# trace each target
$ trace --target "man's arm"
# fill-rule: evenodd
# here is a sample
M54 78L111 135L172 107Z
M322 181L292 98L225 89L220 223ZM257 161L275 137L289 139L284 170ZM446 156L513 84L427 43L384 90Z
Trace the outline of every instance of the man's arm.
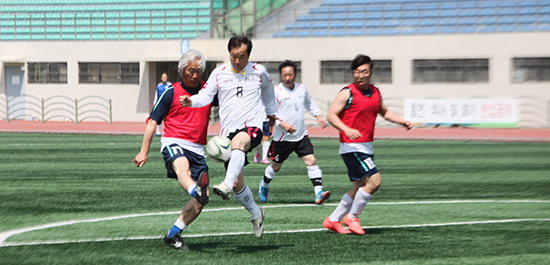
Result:
M158 125L156 121L152 119L149 119L146 128L142 142L142 145L140 151L136 156L133 161L136 165L137 167L141 167L147 162L148 158L148 153L156 130L156 126Z
M188 95L180 96L179 101L180 99L180 104L184 107L194 107L194 108L207 106L207 105L212 103L214 96L218 93L216 75L217 77L217 71L214 71L210 76L207 82L203 88L196 94L190 97Z
M343 111L346 106L348 100L351 95L350 91L347 89L342 89L338 94L335 99L330 108L327 114L327 118L328 122L332 124L336 129L344 133L349 139L354 140L362 137L361 133L357 130L349 127L344 124L339 117L339 114Z
M322 116L320 110L316 104L313 97L310 94L306 88L306 95L304 101L304 106L307 111L313 116L316 117L318 123L323 129L327 126L326 122Z
M380 100L380 105L379 114L385 119L389 121L400 125L409 130L413 127L412 123L403 119L403 118L389 110L388 110L383 101L381 97Z

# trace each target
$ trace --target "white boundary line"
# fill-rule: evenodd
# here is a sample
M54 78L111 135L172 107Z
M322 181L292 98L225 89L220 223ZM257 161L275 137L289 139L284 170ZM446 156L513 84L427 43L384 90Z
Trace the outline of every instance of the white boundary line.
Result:
M94 242L124 240L133 240L156 239L160 237L143 237L105 238L82 240L58 240L5 243L5 240L14 235L39 230L82 223L87 223L107 221L130 218L152 216L179 214L180 211L162 212L155 213L135 214L79 220L74 220L52 223L12 230L0 233L0 247L45 244L56 244L86 242ZM544 200L457 200L455 201L430 201L408 202L385 202L371 203L368 205L400 205L423 204L445 204L468 203L550 203L550 201ZM390 226L377 226L363 227L366 229L394 228L408 228L425 227L442 226L461 225L476 224L499 223L517 222L538 221L550 221L550 219L510 219L506 220L495 220L445 223L433 224L421 224ZM196 237L219 236L252 234L252 232L235 232L233 233L185 235L184 237ZM266 234L289 233L325 231L327 229L317 229L293 230L265 232ZM307 204L295 204L291 205L271 205L262 207L269 208L309 207L319 207L319 205ZM243 210L242 207L228 208L206 209L202 212L209 212L239 210ZM337 204L324 204L324 206L337 206Z

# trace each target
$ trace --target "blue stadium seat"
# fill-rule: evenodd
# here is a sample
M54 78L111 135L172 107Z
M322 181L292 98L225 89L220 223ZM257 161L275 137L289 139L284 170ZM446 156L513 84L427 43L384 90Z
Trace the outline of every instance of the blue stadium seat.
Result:
M477 24L487 25L494 24L496 23L497 19L493 17L483 17L479 19L478 18Z
M419 35L420 34L436 34L437 32L437 27L423 27L418 30Z
M365 27L375 28L380 27L381 27L382 24L381 21L375 20L370 20L365 22Z
M457 32L457 28L455 27L438 27L437 33L442 34L455 34Z
M479 26L476 28L476 32L487 33L492 33L496 31L496 26L492 25L481 25L483 26Z
M281 32L277 35L280 37L294 37L294 32L288 31L284 31L286 32Z
M346 35L346 31L344 30L330 30L329 32L329 36L344 36Z
M328 36L328 31L326 30L315 30L311 32L311 36L323 37Z
M364 31L364 35L381 35L382 33L383 32L379 29L368 29Z
M329 27L332 28L344 28L346 27L346 23L342 21L333 21L335 22L330 22Z
M476 27L474 26L466 25L468 26L461 26L457 27L457 33L474 33L476 31Z
M505 16L507 17L503 17L497 18L497 24L514 24L516 22L516 18L511 16Z
M346 35L349 36L360 36L364 35L364 31L363 30L353 29L349 29L346 31Z
M517 23L524 24L531 24L536 22L536 18L531 16L520 16L522 17L518 17L517 22Z
M519 25L516 27L516 31L525 32L534 31L538 28L534 25Z
M414 34L418 34L418 29L415 27L404 27L400 29L401 34L411 35Z
M304 15L296 19L296 21L308 21L312 20L312 16L310 15Z
M364 25L364 21L350 21L348 22L347 23L347 27L350 28L362 28Z
M299 37L309 37L313 34L312 33L311 31L297 31L299 32L295 32L294 36Z

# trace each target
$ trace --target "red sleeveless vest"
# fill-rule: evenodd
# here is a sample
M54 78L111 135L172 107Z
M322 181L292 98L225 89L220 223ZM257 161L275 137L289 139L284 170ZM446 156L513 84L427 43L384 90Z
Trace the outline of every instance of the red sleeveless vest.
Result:
M352 142L343 132L339 132L340 140L341 143L355 143L372 142L373 140L374 127L380 106L380 94L378 88L371 84L369 86L372 94L369 96L365 96L353 83L348 86L351 93L348 104L344 110L340 112L339 117L346 126L358 130L363 136Z
M180 96L187 95L191 96L181 85L179 82L173 83L174 96L170 110L165 119L164 131L165 131L164 137L170 137L182 139L195 143L203 145L207 144L207 131L211 108L211 104L204 107L196 108L186 107L182 107L179 100ZM201 86L203 86L205 82L201 82Z

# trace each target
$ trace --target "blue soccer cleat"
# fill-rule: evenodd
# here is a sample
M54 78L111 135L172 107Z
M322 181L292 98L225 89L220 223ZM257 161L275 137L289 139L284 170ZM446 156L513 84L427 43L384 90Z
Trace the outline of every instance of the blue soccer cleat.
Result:
M262 183L263 183L263 179L260 183L259 192L258 191L259 197L261 202L266 203L267 201L268 192L268 188L263 186Z
M329 192L331 191L322 191L322 190L316 194L315 199L315 203L318 204L322 204L325 200L329 199L331 193Z

